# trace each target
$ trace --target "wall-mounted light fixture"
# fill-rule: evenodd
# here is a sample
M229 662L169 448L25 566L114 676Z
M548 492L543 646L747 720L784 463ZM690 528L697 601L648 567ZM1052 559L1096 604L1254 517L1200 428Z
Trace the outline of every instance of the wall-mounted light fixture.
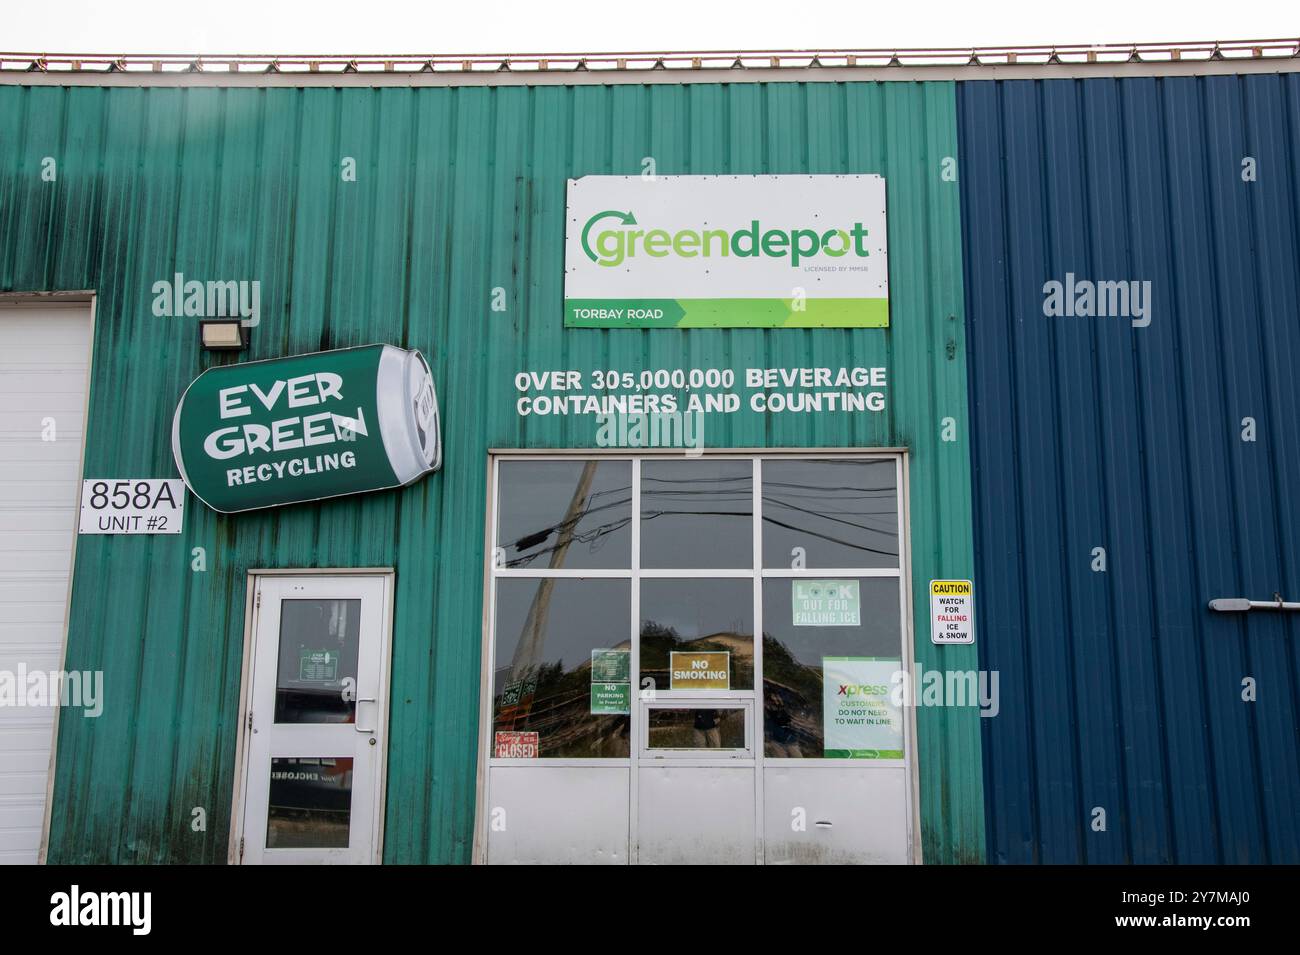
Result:
M200 335L203 348L209 350L241 350L247 347L249 339L248 330L238 318L234 319L200 320Z

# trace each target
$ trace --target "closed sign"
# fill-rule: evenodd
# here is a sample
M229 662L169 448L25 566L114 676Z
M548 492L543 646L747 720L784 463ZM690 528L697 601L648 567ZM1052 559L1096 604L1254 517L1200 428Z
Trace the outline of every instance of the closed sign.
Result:
M494 752L495 758L537 758L539 754L539 734L535 731L498 731L495 735L495 743Z

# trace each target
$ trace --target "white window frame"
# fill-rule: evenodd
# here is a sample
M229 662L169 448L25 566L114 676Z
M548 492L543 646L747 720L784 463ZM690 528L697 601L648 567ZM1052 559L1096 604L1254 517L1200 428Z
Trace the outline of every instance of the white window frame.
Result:
M715 694L705 697L666 699L660 695L653 701L640 701L640 711L646 716L638 722L640 730L637 751L640 763L675 760L688 760L707 763L741 761L746 765L752 765L757 746L753 699ZM654 709L678 710L713 709L741 710L744 723L744 746L737 748L702 749L694 748L650 748L648 712Z

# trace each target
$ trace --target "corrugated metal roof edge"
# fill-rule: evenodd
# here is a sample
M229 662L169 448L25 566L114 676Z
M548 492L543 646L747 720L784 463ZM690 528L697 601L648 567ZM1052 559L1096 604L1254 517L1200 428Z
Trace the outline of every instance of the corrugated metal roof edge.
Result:
M263 55L0 53L0 83L28 85L309 86L560 85L789 81L793 74L816 74L818 81L1020 79L1113 76L1202 75L1300 71L1300 38L1087 45L1080 44L919 49L745 50L654 52L476 54L382 54L368 55L304 54Z

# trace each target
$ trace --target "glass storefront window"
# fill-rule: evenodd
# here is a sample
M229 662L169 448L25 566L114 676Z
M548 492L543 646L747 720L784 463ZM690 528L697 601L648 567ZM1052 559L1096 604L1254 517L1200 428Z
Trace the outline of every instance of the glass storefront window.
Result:
M753 578L642 578L640 645L642 689L667 690L688 690L705 694L718 690L748 690L754 687Z
M768 568L791 568L797 556L808 568L891 568L899 566L896 465L893 460L816 460L782 459L762 462L763 567Z
M752 460L647 460L642 462L640 511L642 568L679 569L751 568L753 564L753 497Z
M889 694L870 690L888 685L902 658L899 582L895 576L818 581L800 577L770 577L763 580L763 720L766 757L819 758L842 755L842 750L890 750L889 745L868 745L890 738L891 734L851 720L872 718L854 711L858 700L837 701L836 696L855 696L870 701ZM828 709L836 712L842 702L848 705L839 731L828 734L824 719ZM862 745L839 745L840 740L860 740ZM838 677L837 681L826 680L829 672Z
M493 726L495 752L502 756L609 758L630 756L629 717L633 697L629 664L630 580L556 577L499 579L497 585Z
M893 458L807 456L502 460L498 466L498 556L491 569L495 579L491 756L519 762L549 758L630 758L635 737L643 759L650 750L674 750L677 757L718 748L748 759L761 739L764 757L808 759L902 759L903 717L889 699L903 659L902 578L898 460ZM761 485L761 512L754 509L755 476ZM753 566L757 540L763 569Z
M513 461L501 463L498 529L498 545L503 551L505 568L550 569L625 569L631 567L631 461L622 460L601 461Z

